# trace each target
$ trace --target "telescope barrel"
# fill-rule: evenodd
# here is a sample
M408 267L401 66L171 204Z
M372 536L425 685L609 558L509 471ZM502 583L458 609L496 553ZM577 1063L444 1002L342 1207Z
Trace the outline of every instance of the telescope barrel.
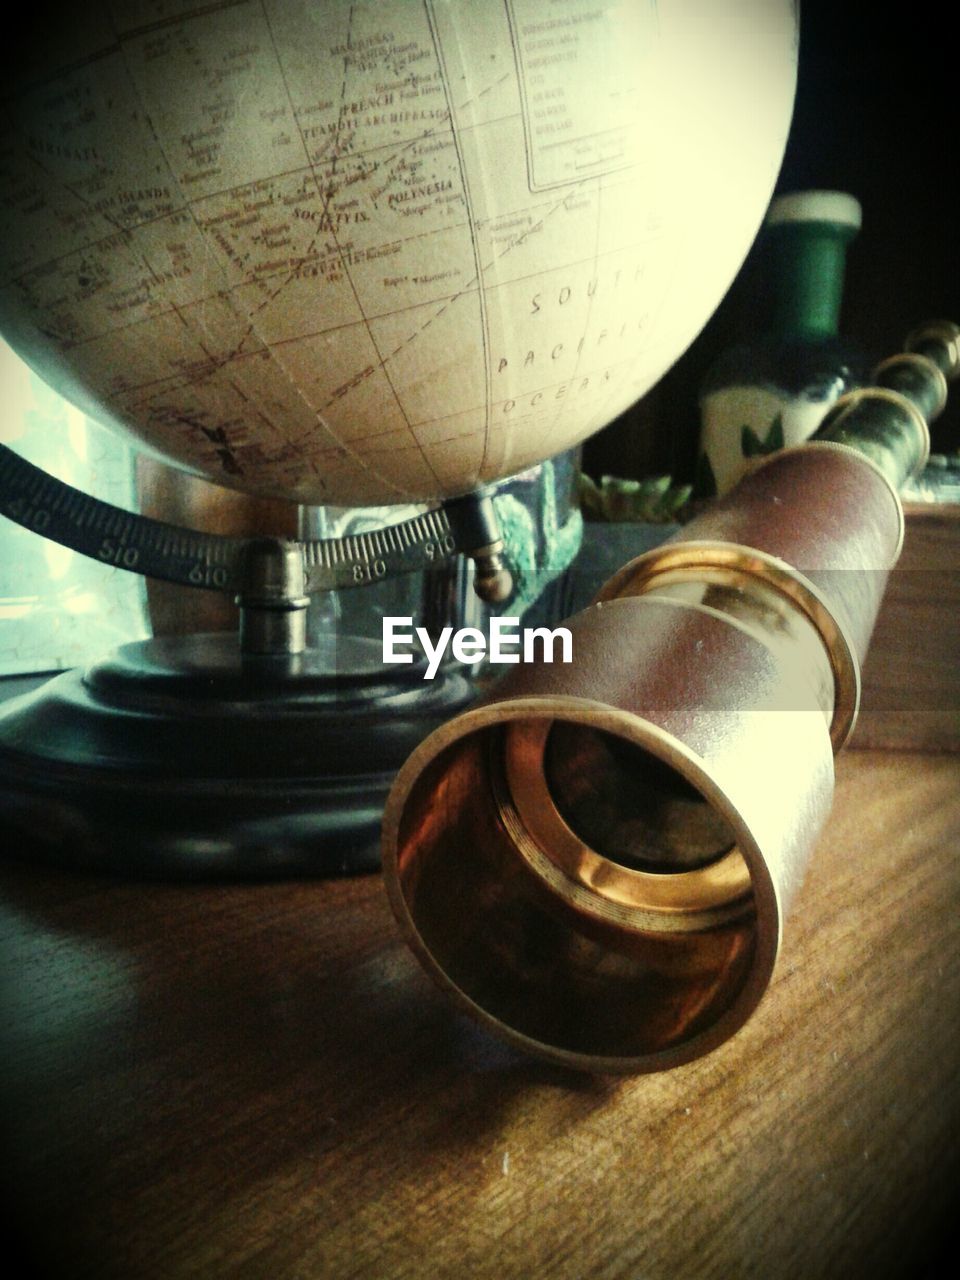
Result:
M903 544L903 513L896 490L929 456L927 421L939 411L960 365L957 326L938 322L911 336L911 352L879 365L875 386L846 395L832 408L815 441L771 456L662 546L624 566L568 625L573 639L573 663L520 663L499 685L491 698L435 731L413 754L396 779L384 819L384 870L393 910L419 961L456 1002L490 1029L534 1054L590 1072L656 1071L701 1056L733 1034L756 1007L773 973L785 918L833 799L833 760L855 723L863 662L887 577Z

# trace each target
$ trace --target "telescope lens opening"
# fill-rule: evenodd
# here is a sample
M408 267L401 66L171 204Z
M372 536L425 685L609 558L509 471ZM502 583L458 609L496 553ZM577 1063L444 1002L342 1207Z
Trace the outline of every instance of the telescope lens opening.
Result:
M553 840L582 843L561 818L553 795L574 785L553 761L552 795L544 774L545 738L556 729L555 752L564 752L563 733L571 732L584 770L609 765L607 736L571 722L532 719L483 726L450 742L422 768L394 813L396 852L387 882L411 945L440 984L497 1031L553 1059L589 1069L643 1071L696 1055L695 1041L717 1033L738 1006L750 974L757 941L756 917L749 875L736 852L706 868L676 866L684 874L652 875L588 852L581 865L576 851L557 846ZM671 781L673 802L701 804L681 779ZM652 756L638 748L650 785L661 777ZM613 761L626 769L633 760L612 750ZM721 847L731 836L725 829L721 838L699 849ZM637 820L629 808L624 821Z
M544 775L554 804L568 826L593 851L612 862L628 868L658 873L689 871L711 864L732 849L736 840L727 822L676 769L633 743L608 732L572 722L555 722L548 735L543 760Z

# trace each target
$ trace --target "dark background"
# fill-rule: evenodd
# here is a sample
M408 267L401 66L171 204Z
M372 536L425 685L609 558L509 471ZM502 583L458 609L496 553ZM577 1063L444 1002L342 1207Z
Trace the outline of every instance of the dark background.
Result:
M928 319L960 319L957 229L960 224L957 190L960 46L956 31L957 10L946 4L883 5L862 0L809 0L801 4L799 72L795 111L776 193L817 187L854 193L863 206L863 229L848 251L841 334L878 359L896 353L908 331ZM704 374L725 345L749 335L758 289L757 254L752 251L718 310L686 353L647 396L584 446L584 469L595 477L607 472L635 477L670 472L678 482L692 480L698 432L697 391ZM960 386L932 431L934 451L949 452L960 448Z

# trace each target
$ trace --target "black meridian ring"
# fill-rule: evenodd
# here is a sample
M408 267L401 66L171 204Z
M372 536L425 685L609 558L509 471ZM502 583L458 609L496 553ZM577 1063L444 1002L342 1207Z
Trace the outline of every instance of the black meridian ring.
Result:
M250 539L194 531L133 513L93 497L51 476L0 444L0 513L38 534L103 563L170 582L227 592L241 591L244 553ZM413 571L439 563L466 548L454 530L443 506L383 529L343 538L302 542L307 593L365 585L397 573Z

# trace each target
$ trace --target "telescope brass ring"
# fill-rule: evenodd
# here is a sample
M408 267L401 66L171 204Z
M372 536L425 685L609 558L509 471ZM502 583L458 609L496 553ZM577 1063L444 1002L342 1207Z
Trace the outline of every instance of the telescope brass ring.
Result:
M824 646L834 676L834 703L829 725L834 754L840 749L852 731L858 714L861 692L860 666L853 645L816 586L795 568L768 553L734 543L707 541L686 541L666 544L633 560L605 583L593 603L624 597L648 594L669 575L680 569L739 571L745 580L758 579L796 607L814 627ZM744 625L730 617L731 625Z
M819 429L825 433L824 437L810 442L805 447L832 443L844 445L844 440L831 439L831 433L843 423L844 419L862 404L879 401L885 401L896 406L908 417L914 429L919 447L913 464L901 472L903 481L922 471L928 462L931 448L928 422L919 408L904 394L894 389L877 386L870 386L849 391L834 402ZM897 444L901 444L908 438L900 434ZM859 449L855 449L859 457L868 456ZM892 491L897 494L896 487L891 484Z
M858 461L866 466L883 482L893 505L897 522L897 534L894 547L890 556L891 564L895 564L902 552L905 535L905 518L902 504L898 490L878 462L868 455L841 441L817 438L800 446L790 447L798 449L839 452L848 456L852 454ZM783 450L784 454L792 450Z
M947 403L949 392L947 378L943 371L932 358L921 353L906 351L882 360L871 373L871 381L883 385L881 376L887 370L911 364L920 369L933 381L937 395L937 403L931 410L929 416L925 417L925 423L929 424L941 414Z
M553 720L543 719L532 721L513 721L505 727L503 780L507 791L498 788L497 798L501 814L522 857L535 873L582 909L632 929L665 932L690 932L717 926L740 917L752 909L751 878L743 857L735 846L708 865L690 870L659 873L623 866L597 853L570 828L557 807L547 782L544 754ZM660 735L665 761L675 767L679 764L665 735ZM557 872L569 883L560 884Z
M949 367L945 374L949 382L960 374L960 326L949 320L940 320L926 323L909 334L904 344L907 351L912 351L921 344L932 341L938 341L942 343L946 351Z

